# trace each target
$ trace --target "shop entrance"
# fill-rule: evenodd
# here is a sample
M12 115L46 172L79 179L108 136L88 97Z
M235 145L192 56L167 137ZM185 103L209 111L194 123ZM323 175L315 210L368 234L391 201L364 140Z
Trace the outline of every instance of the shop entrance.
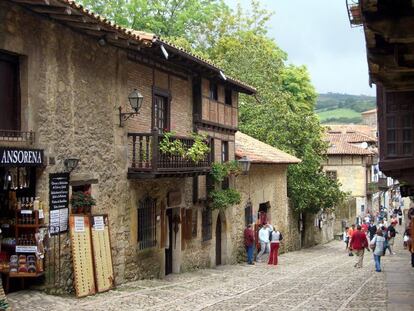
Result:
M171 274L173 271L172 272L173 258L173 228L172 224L173 224L172 209L167 209L166 212L166 227L167 235L166 237L167 241L165 251L165 275Z
M267 224L270 220L270 203L268 202L263 203L259 204L258 217L259 222L262 226L263 225Z
M32 166L20 166L8 163L8 166L0 166L0 226L1 230L0 239L0 272L1 276L0 281L3 280L6 292L24 287L24 283L30 284L42 282L41 276L44 275L44 260L45 250L43 240L49 229L44 223L43 204L36 196L36 167ZM8 160L4 154L2 159ZM8 155L6 150L2 153Z
M222 224L220 214L217 219L216 228L216 265L221 265L222 263Z

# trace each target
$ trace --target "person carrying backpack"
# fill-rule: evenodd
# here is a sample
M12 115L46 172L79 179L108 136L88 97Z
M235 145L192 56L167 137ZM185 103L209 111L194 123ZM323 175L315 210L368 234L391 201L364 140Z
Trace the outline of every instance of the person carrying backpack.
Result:
M397 222L392 222L390 226L388 228L385 235L386 241L387 239L386 244L384 252L384 256L385 254L385 250L388 249L390 253L390 255L392 255L397 254L392 251L392 247L393 247L396 234L395 225L396 227Z
M279 231L275 229L271 232L270 247L270 253L268 263L270 265L277 265L278 263L278 252L280 244L280 243L283 239L283 236L280 231Z

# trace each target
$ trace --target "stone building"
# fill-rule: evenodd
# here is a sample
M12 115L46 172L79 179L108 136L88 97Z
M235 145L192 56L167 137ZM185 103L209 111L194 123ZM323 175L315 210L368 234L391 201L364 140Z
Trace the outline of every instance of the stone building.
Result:
M269 222L284 234L284 238L281 248L282 252L297 250L301 248L298 216L293 211L288 201L287 192L287 171L288 165L296 164L301 161L293 156L240 132L236 132L236 155L238 158L247 157L251 160L250 172L246 175L240 175L236 177L236 189L241 193L242 197L241 203L232 209L232 217L233 221L231 230L235 243L233 243L233 257L236 258L240 254L244 255L244 249L242 232L248 223L252 223L259 224Z
M39 197L44 204L46 223L49 218L49 174L66 171L65 160L72 158L79 159L79 165L70 175L70 191L90 191L96 202L91 214L108 214L111 231L112 253L116 283L143 278L162 277L168 274L234 261L231 244L233 225L231 212L212 211L206 208L207 188L210 182L206 177L213 161L221 162L235 159L235 135L238 123L238 93L255 94L255 89L226 75L215 65L183 50L151 34L125 29L87 11L73 1L61 0L0 1L0 79L7 82L0 84L0 147L15 148L16 152L35 150L43 158L39 165L33 164L31 197ZM172 131L177 139L189 148L194 142L191 132L207 134L211 152L197 163L174 156L167 156L159 150L164 131ZM286 202L273 203L285 190L286 164L272 172L278 179L272 184L282 186L280 195L275 188L264 202L272 201L272 219L282 226L282 217L287 218ZM68 233L61 233L61 240L61 287L72 289L72 280ZM120 113L132 111L128 104L128 95L135 89L144 97L139 114L127 120ZM1 165L0 173L6 176L10 166ZM234 181L231 177L227 186L234 187ZM258 165L252 170L263 171L263 167Z
M377 129L377 109L373 109L371 110L365 111L361 113L362 120L363 124L371 127Z
M337 215L350 215L360 217L372 212L374 198L378 196L378 189L377 182L374 182L374 170L376 150L376 139L361 132L348 130L344 131L333 130L331 127L326 134L326 139L329 144L327 152L327 159L323 165L323 169L329 177L339 181L342 191L349 193L350 198L354 198L355 201L351 200L350 202L355 202L354 208L355 212L348 212L348 203L343 205L346 211L339 211ZM340 222L343 220L354 223L357 219L336 219Z

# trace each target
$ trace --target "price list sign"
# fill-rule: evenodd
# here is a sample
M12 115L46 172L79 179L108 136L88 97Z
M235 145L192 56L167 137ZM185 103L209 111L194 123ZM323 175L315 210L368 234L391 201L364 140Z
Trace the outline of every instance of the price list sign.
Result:
M49 197L50 217L51 233L56 234L68 231L69 203L69 173L55 173L53 174L49 174Z

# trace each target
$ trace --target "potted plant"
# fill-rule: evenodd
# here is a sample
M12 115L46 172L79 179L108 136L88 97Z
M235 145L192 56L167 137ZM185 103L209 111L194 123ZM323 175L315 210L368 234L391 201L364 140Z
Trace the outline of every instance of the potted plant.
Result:
M91 207L96 205L96 201L95 200L91 195L91 194L87 192L78 191L73 193L70 202L74 213L84 213L88 214L91 213Z

